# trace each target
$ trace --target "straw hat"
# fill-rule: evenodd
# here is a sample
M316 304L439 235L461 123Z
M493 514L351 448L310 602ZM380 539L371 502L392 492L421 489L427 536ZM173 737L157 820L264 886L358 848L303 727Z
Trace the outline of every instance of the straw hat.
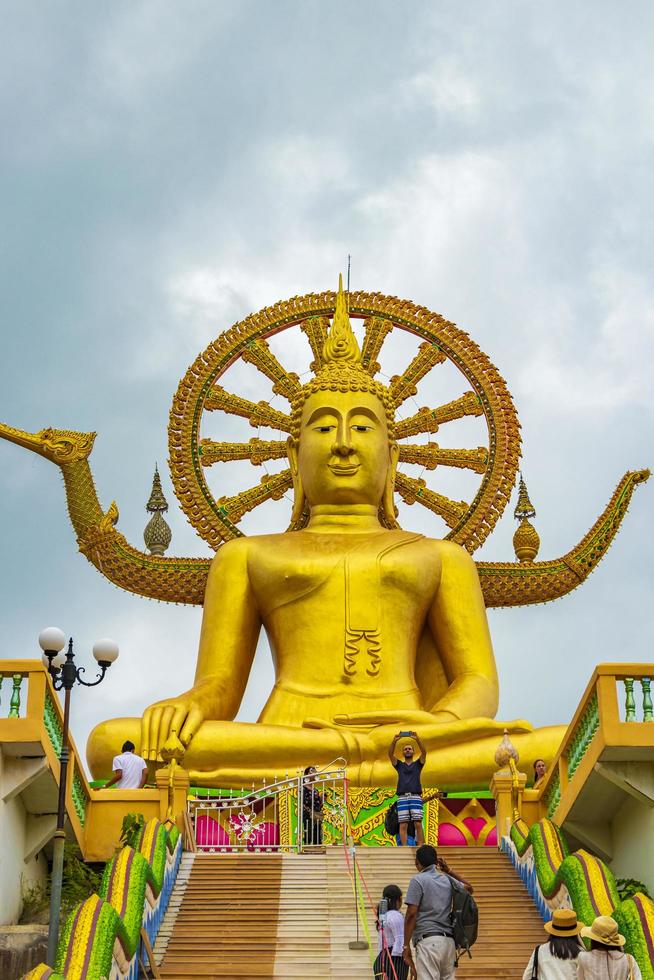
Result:
M618 926L616 921L612 918L608 916L601 916L596 918L591 927L583 927L580 934L585 938L601 943L607 946L622 947L626 942L625 937L618 932Z
M578 922L576 914L573 909L565 908L559 908L554 911L552 919L544 925L545 930L552 935L558 937L578 936L582 929L582 924Z

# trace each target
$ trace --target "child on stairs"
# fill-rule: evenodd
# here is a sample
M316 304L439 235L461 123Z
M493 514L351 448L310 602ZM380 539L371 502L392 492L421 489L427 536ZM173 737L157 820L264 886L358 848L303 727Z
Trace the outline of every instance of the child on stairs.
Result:
M375 980L407 980L409 973L409 968L403 959L404 929L404 918L400 910L402 903L402 890L396 885L392 884L385 887L382 894L382 899L387 901L388 908L387 912L380 914L380 906L377 907L377 924L379 943L379 952L374 965L374 974Z

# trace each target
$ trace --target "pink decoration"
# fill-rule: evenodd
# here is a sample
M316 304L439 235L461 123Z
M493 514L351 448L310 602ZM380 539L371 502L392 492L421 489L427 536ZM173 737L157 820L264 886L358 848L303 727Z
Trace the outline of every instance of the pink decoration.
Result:
M485 818L479 817L477 818L467 817L462 820L462 822L470 832L474 840L477 840L481 832L486 826L488 822Z
M494 826L488 835L485 841L485 846L492 846L497 847L498 842L497 837L497 828L498 827Z
M280 842L279 829L278 825L271 822L263 822L256 825L249 837L247 842L249 848L255 847L278 846Z
M228 833L210 814L202 814L196 818L196 839L198 846L207 847L224 847L228 846L230 842Z
M450 823L440 823L438 829L438 846L467 846L468 842L461 830Z

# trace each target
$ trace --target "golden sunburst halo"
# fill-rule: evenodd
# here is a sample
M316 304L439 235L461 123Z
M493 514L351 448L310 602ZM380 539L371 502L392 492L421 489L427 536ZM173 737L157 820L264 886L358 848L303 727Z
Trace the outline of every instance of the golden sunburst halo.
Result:
M378 358L385 340L393 330L405 331L420 339L418 351L403 371L386 380L395 408L405 407L416 394L418 384L436 367L449 361L463 377L461 395L437 407L421 407L396 422L395 432L400 448L400 464L421 466L426 473L416 477L399 468L394 491L407 504L419 504L446 522L448 538L474 552L488 537L508 502L516 477L520 454L520 433L516 411L506 384L490 360L464 331L438 314L407 301L379 294L360 291L349 294L349 317L363 323L362 367L373 377L380 373ZM208 469L237 460L248 460L256 466L286 457L285 435L291 430L291 414L280 407L281 399L292 400L302 385L299 376L283 367L267 341L289 328L300 328L312 350L311 372L321 368L322 348L336 304L336 293L331 291L292 298L258 311L220 334L198 357L179 384L170 413L169 442L171 476L176 495L190 524L213 549L242 533L238 526L245 515L267 501L281 499L291 490L291 471L267 472L259 482L230 496L215 497L206 479ZM414 437L436 433L443 425L467 417L484 417L488 444L471 448L442 448L437 442L418 443ZM228 390L221 383L224 373L240 360L252 364L271 384L275 399L254 401ZM428 485L427 474L444 467L468 470L480 476L480 486L471 501L454 500ZM247 442L219 441L201 436L203 413L221 413L246 419L259 433Z

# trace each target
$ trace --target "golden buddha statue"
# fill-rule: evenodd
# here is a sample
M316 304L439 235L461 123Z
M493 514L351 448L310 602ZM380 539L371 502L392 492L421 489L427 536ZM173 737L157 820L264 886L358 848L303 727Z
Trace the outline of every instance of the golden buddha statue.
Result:
M429 751L423 777L427 784L471 786L488 778L497 742L506 726L527 765L537 756L552 757L563 731L556 727L533 732L528 722L493 722L498 703L498 681L483 597L474 560L462 546L399 529L392 497L399 449L393 438L394 407L387 388L364 371L341 284L333 322L323 350L322 366L292 405L292 426L287 446L294 491L293 528L308 510L307 526L286 533L236 538L222 546L213 560L207 582L195 685L188 691L150 706L141 719L123 718L99 724L90 737L87 755L94 774L108 773L116 745L130 737L148 761L156 763L165 744L179 740L186 749L185 764L195 782L229 786L312 763L321 764L345 756L353 783L386 786L393 778L386 751L397 729L418 729ZM277 675L274 687L257 723L234 723L246 686L262 624L268 636ZM415 680L418 657L422 663L420 687Z
M510 394L496 368L465 333L442 317L407 301L372 293L340 292L295 297L247 317L214 340L187 371L173 400L169 431L171 473L176 494L189 521L216 553L214 559L165 556L170 534L145 537L151 555L134 548L117 529L118 507L99 505L89 462L96 434L48 428L32 434L0 422L0 437L47 458L60 468L80 551L113 583L131 592L165 601L203 604L204 614L195 682L190 691L150 706L142 717L102 722L89 736L88 759L94 777L108 777L116 749L129 737L154 767L171 754L181 756L195 783L233 787L345 756L353 785L392 785L395 779L387 749L397 730L417 730L428 750L424 784L473 789L490 779L498 740L506 727L525 767L554 756L563 731L559 726L534 731L527 722L497 723L498 682L485 609L551 601L580 586L608 550L636 487L649 478L648 470L626 472L592 529L566 554L554 560L535 561L540 539L528 519L535 513L522 480L515 515L521 522L513 542L518 562L475 562L471 556L491 532L514 490L520 451L519 425ZM395 412L429 370L448 359L457 366L472 387L458 399L395 421ZM214 462L249 458L254 465L288 456L289 469L265 475L260 483L234 496L215 499L202 474ZM276 682L257 723L235 722L263 625L275 663ZM450 500L396 467L398 461L423 467L456 466L482 474L482 483L471 504ZM251 362L291 404L290 416L266 401L252 402L215 384L238 357ZM217 443L200 438L200 412L217 410L249 420L251 425L289 433L288 440ZM432 442L409 444L407 440L459 418L484 414L488 429L488 449L445 449ZM312 347L314 378L304 386L277 361L265 339L290 326L300 326ZM292 486L295 495L291 523L287 533L243 537L237 526L244 514L268 499L279 499ZM386 334L397 326L423 339L411 363L386 386L376 379L378 355ZM398 492L407 504L418 502L449 524L448 540L435 540L398 528L393 493ZM359 348L348 317L365 318L363 350ZM156 510L168 507L154 487Z

